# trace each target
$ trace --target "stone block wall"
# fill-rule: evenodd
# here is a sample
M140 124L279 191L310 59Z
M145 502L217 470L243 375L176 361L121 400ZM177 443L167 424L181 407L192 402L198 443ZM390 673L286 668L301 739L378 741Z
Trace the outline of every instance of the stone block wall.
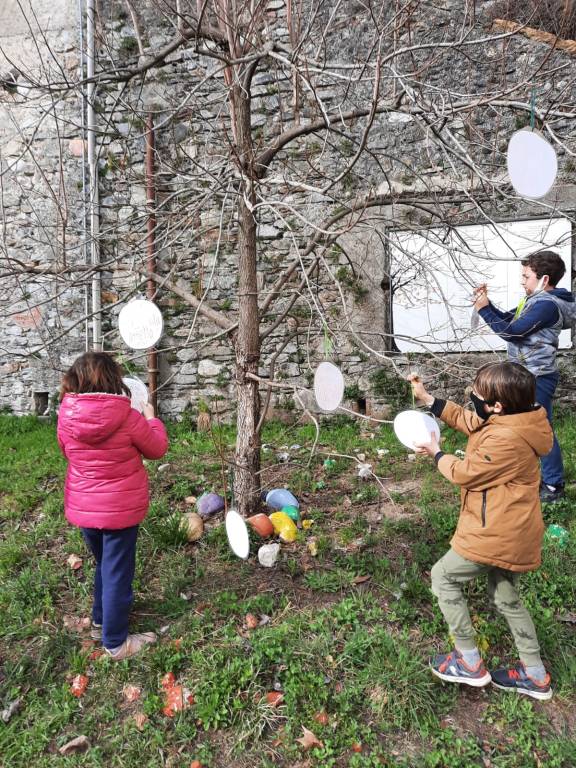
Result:
M572 216L574 199L568 153L574 149L569 118L554 117L562 175L549 198L534 205L492 192L434 140L435 119L406 113L406 94L398 106L374 117L366 151L337 184L332 204L317 191L347 168L362 140L367 118L350 121L328 139L322 132L291 142L279 154L261 185L262 202L257 211L261 297L267 296L281 271L328 217L362 193L393 194L395 202L368 210L354 229L345 231L352 218L342 220L342 236L322 253L323 262L301 287L301 270L264 324L271 331L264 342L261 375L269 377L272 362L275 379L299 387L310 386L315 365L323 358L324 322L330 325L334 360L341 365L348 383L348 405L382 416L393 398L373 382L396 381L415 364L411 358L390 355L387 232L400 227L423 229L434 225L543 215L543 210ZM233 322L237 306L237 228L226 87L222 72L210 79L216 60L196 53L192 44L171 53L145 80L101 82L97 89L104 347L117 353L130 371L146 377L146 355L126 349L117 332L117 315L124 301L143 289L146 254L145 128L148 113L154 116L158 272L169 280L177 277L189 291ZM48 47L70 79L78 76L80 57L76 3L62 0L43 6L38 21L47 34L39 52L18 8L0 13L0 50L22 57L17 89L0 91L0 145L3 186L2 254L7 276L0 285L0 404L22 414L53 402L62 372L91 340L83 317L89 292L81 272L51 274L46 265L81 266L86 262L85 203L82 170L81 104L76 89L54 95L36 86L33 78L62 82ZM470 20L455 0L446 8L415 9L397 30L396 46L426 44L410 56L421 67L428 94L461 95L490 92L505 81L513 96L525 100L531 89L522 74L542 60L543 50L523 38L485 44L482 56L469 57L442 49ZM235 410L233 358L227 337L180 297L160 286L156 299L165 317L165 333L160 346L160 413L174 418L204 402L226 420ZM252 121L256 152L264 148L290 124L317 119L323 107L333 114L366 106L371 97L372 79L359 77L352 88L330 74L318 76L315 95L303 90L295 115L292 79L284 67L267 60L254 75ZM464 142L470 159L494 179L504 173L504 154L510 134L527 121L525 112L493 110L483 104L450 123L452 149ZM360 61L374 38L374 28L363 14L363 3L343 4L335 33L322 38L328 18L320 16L309 46L324 44L332 73ZM120 0L107 0L99 5L100 71L109 71L112 64L139 66L137 31ZM541 105L552 104L569 88L576 71L571 57L554 51L545 74L539 75ZM151 1L137 7L146 52L158 50L174 35L174 24ZM440 363L419 355L417 364L456 393L479 356L455 359L447 354ZM266 10L267 38L282 46L291 44L284 1L270 0ZM295 407L290 389L271 395L275 413ZM300 297L275 329L294 288L300 289ZM393 94L395 73L385 69L386 102ZM488 21L480 16L471 35L486 36ZM430 195L429 207L410 203L426 189ZM563 366L571 371L572 352L563 354ZM433 56L426 45L435 40L439 47ZM10 29L1 21L19 19ZM561 397L571 398L569 384ZM418 85L407 81L406 93ZM474 185L474 201L466 192ZM383 24L393 10L384 10Z

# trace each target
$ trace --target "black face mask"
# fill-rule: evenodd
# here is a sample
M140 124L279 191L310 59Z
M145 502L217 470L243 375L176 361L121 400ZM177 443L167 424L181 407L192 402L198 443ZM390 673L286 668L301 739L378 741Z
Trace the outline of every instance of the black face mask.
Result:
M484 405L491 405L479 397L475 393L471 392L470 397L474 407L476 414L483 420L487 420L493 413L487 413L484 409Z

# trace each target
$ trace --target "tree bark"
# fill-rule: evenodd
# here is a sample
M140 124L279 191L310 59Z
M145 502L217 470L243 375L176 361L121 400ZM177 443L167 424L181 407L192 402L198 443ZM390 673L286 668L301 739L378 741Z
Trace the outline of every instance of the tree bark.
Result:
M237 511L244 516L253 514L259 506L260 492L260 436L259 432L260 398L258 383L246 377L247 372L258 376L260 357L259 314L258 306L256 221L252 210L256 203L255 181L252 145L249 90L233 85L232 96L234 103L233 115L236 125L236 137L239 163L242 176L238 208L238 330L235 342L235 369L237 389L237 435L235 459L234 492Z

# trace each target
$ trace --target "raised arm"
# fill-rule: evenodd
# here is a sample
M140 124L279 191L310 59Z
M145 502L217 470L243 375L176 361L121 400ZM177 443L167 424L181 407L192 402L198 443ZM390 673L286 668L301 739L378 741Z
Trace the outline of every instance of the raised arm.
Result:
M168 439L165 427L161 420L157 418L147 419L132 408L130 417L131 421L131 435L133 443L146 459L159 459L168 451Z
M540 301L528 308L515 320L513 312L504 313L494 308L491 304L479 310L479 314L495 333L506 341L518 342L542 328L549 327L557 322L559 315L559 311L553 300Z
M468 436L473 431L483 424L483 420L475 413L453 402L440 399L435 399L431 407L431 412L451 427L463 433Z

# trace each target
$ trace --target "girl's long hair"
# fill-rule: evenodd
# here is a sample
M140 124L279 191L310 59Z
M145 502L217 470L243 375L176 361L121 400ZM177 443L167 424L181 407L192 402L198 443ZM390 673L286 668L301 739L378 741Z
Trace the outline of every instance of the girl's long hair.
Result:
M64 375L60 392L61 399L68 393L82 394L87 393L104 393L130 396L130 389L123 383L121 368L109 354L102 352L86 352L76 360Z

